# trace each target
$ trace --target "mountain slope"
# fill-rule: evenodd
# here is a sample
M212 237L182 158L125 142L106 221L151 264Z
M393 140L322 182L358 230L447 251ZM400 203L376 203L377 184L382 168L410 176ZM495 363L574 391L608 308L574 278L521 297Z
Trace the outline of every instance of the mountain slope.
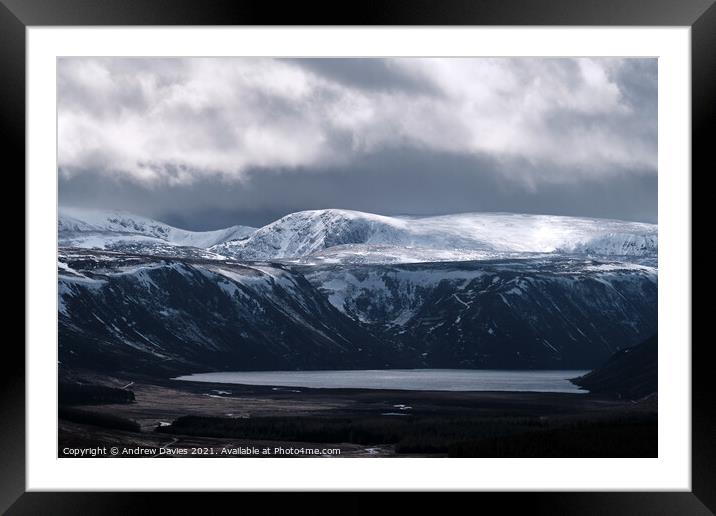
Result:
M317 266L298 268L308 280L324 293L335 307L377 333L422 357L431 367L540 368L590 368L604 360L620 347L636 344L655 331L657 319L657 274L654 267L553 257L548 259L495 260L474 262L386 265Z
M106 370L179 371L226 369L289 369L320 368L321 364L360 367L376 362L383 364L379 347L375 354L370 346L377 340L337 310L304 278L278 266L244 266L233 263L121 256L111 253L75 250L61 254L59 277L59 341L60 359L64 366Z
M59 262L59 326L61 363L71 367L178 372L209 370L283 369L349 369L399 367L518 368L593 368L620 347L637 343L656 330L656 275L650 268L564 259L418 264L414 265L312 266L261 263L241 264L231 261L129 256L96 251L63 250Z

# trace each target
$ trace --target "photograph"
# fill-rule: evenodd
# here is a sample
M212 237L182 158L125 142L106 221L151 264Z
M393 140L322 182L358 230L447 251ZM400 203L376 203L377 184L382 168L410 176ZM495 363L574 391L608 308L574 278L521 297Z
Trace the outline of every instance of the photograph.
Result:
M658 59L654 57L58 57L57 62L57 343L46 343L48 355L57 352L57 456L64 458L553 458L658 457Z

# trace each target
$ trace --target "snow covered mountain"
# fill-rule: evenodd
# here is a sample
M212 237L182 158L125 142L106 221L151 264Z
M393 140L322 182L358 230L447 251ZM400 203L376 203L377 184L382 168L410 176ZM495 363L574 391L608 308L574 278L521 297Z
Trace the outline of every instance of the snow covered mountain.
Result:
M471 213L430 217L390 217L355 211L330 209L292 213L255 231L244 240L225 242L210 248L218 254L244 260L299 259L306 263L401 262L486 259L528 253L559 253L601 256L655 256L658 249L657 225L622 221L555 216L496 213Z
M63 207L59 208L58 228L59 247L74 247L119 250L138 252L149 250L151 254L158 254L158 250L171 254L173 247L205 249L229 241L244 238L254 232L255 228L244 226L234 226L219 230L198 232L179 229L152 219L121 211L107 211Z
M435 217L389 217L345 210L325 210L293 213L259 229L240 226L209 232L192 232L122 212L95 212L62 208L60 212L58 269L60 360L65 366L116 371L142 371L162 374L212 370L286 369L349 369L398 367L591 369L622 348L632 346L655 334L657 326L658 238L656 225L609 220L535 215L473 213Z
M58 226L60 247L92 248L145 254L222 259L228 258L246 261L278 260L310 264L355 263L406 263L477 260L551 254L570 254L600 257L621 257L625 259L655 258L658 250L658 233L656 225L623 221L555 216L496 213L473 213L426 217L391 217L355 211L330 209L292 213L259 229L245 226L236 226L214 231L196 232L179 229L148 218L117 211L95 211L61 207Z

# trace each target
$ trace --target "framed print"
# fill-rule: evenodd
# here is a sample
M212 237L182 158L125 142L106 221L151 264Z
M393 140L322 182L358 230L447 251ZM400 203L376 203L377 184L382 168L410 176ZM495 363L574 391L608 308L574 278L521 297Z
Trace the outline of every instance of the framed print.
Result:
M473 491L494 506L548 513L707 514L713 510L713 410L707 398L705 346L691 339L692 171L708 163L706 121L712 117L716 9L708 2L663 2L646 11L636 3L564 5L557 3L419 3L357 11L351 18L327 10L317 19L307 9L274 12L253 2L177 3L168 11L148 3L3 1L3 132L24 174L26 198L26 349L3 361L3 509L12 514L69 513L78 502L93 513L161 510L185 491L286 491Z

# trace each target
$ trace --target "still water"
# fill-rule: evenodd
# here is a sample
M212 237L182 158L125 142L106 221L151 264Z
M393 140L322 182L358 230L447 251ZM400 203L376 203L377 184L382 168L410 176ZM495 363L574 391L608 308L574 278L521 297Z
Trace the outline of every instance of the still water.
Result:
M265 371L202 373L177 377L175 380L232 384L240 384L285 387L326 388L385 389L455 391L519 391L544 392L586 393L568 380L588 372L579 370L542 370L538 371L496 370L418 369L386 370Z

